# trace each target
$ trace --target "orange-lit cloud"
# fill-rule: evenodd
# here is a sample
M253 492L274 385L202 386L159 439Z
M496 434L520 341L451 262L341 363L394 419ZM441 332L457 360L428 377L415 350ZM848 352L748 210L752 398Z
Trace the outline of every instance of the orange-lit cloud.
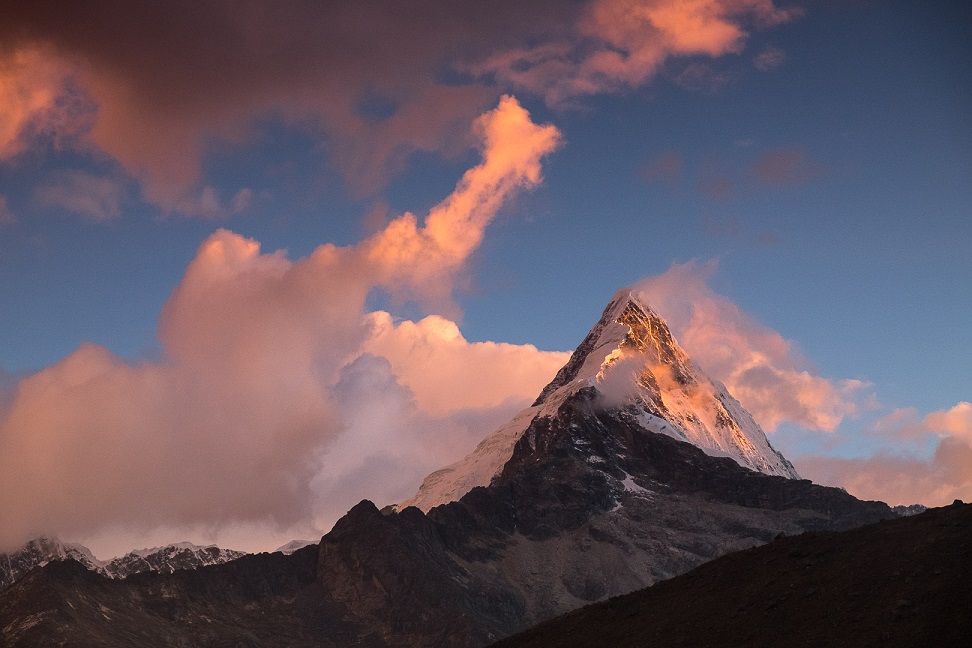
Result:
M485 227L495 215L500 205L516 190L537 184L540 180L540 159L554 149L560 141L560 133L552 125L538 126L531 121L528 114L513 97L503 96L498 107L478 119L475 126L483 141L483 163L467 171L452 194L432 209L421 227L413 214L407 213L391 222L385 229L362 243L362 253L367 264L379 272L378 282L393 289L405 282L431 299L442 300L452 291L447 277L480 245Z
M525 394L540 390L569 358L570 353L538 351L533 345L518 345L490 342L468 343L454 322L435 315L427 317L417 322L405 321L396 324L388 313L378 312L371 315L372 335L363 348L368 352L387 358L399 382L411 389L419 406L431 414L443 414L456 410L498 406L509 398L510 393Z
M786 22L798 15L798 10L777 8L770 0L595 0L588 4L576 27L575 41L550 41L537 46L500 52L471 67L472 72L494 75L509 84L541 94L552 104L559 104L577 97L641 86L650 80L670 57L700 55L715 57L741 51L748 34L746 26L764 27Z
M0 54L0 104L3 108L0 112L0 161L12 157L23 151L30 143L31 137L49 131L58 131L65 136L78 134L85 126L84 120L72 110L73 106L66 98L71 92L69 84L72 75L70 65L57 56L52 49L35 44L10 49Z
M478 123L484 159L460 180L454 192L421 221L411 214L392 221L387 228L354 246L322 245L305 258L290 260L284 251L263 253L258 242L221 228L202 243L162 311L159 322L160 359L130 363L95 344L85 344L63 360L19 381L12 393L4 387L0 437L0 546L12 545L40 532L96 537L107 525L142 532L156 528L229 528L243 524L265 524L284 529L323 527L364 496L388 502L410 496L426 473L456 459L538 393L565 355L539 352L536 347L466 342L454 323L439 316L391 325L385 313L366 314L365 299L379 285L403 300L449 297L450 286L504 200L540 180L540 160L559 140L555 128L536 125L514 99L506 98ZM451 402L434 395L436 365L449 383ZM431 291L422 283L432 276L438 285ZM493 379L487 390L480 381Z
M929 506L949 505L954 499L972 500L972 403L960 402L952 408L927 414L917 425L906 418L907 435L914 436L920 432L939 439L931 457L923 458L917 454L901 456L882 453L866 458L849 459L815 456L800 457L796 462L801 474L822 484L843 486L851 493L864 499L877 499L894 504L907 504L920 503ZM900 435L894 425L888 426L886 421L879 432L894 437Z
M720 380L766 430L773 431L785 420L809 429L832 431L845 417L861 410L867 384L857 380L833 380L815 374L790 342L778 333L759 323L726 298L714 293L707 282L715 269L715 264L674 264L667 272L640 282L636 287L651 306L667 320L677 338L692 359L714 378Z
M276 123L305 132L332 155L334 166L359 194L374 191L417 150L456 155L467 150L466 125L506 90L533 92L556 104L592 94L634 88L649 81L669 57L738 53L750 31L790 20L796 11L776 7L771 0L589 0L585 2L486 0L478 3L378 0L337 3L295 0L269 8L258 2L227 3L214 0L117 3L101 0L68 7L45 0L8 0L0 26L0 100L6 108L0 118L0 159L21 152L36 132L106 154L139 181L143 197L167 211L208 218L234 213L233 198L246 187L211 187L202 173L207 156L246 145L261 138L261 124Z

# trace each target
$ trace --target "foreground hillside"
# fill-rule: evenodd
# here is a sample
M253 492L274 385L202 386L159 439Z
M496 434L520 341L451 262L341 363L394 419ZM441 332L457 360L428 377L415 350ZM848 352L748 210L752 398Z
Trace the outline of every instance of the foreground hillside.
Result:
M717 559L683 575L639 591L574 611L495 644L495 648L549 648L705 646L969 646L972 634L972 504L955 504L908 518L886 521L842 533L809 533Z

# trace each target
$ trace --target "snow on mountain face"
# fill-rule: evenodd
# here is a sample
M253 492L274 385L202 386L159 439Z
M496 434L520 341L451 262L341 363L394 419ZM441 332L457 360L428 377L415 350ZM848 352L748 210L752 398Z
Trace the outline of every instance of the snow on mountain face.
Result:
M311 545L316 545L320 541L314 540L304 540L296 539L281 546L274 550L274 553L278 552L289 555L302 548Z
M674 338L663 320L630 288L618 292L607 306L601 318L557 375L543 390L533 405L519 413L511 422L490 435L467 457L428 476L414 497L395 506L399 510L411 505L427 511L437 505L456 500L476 486L487 486L511 458L514 446L533 421L540 417L554 417L571 395L581 389L594 388L600 405L610 411L623 412L636 420L645 431L667 435L698 447L710 455L730 457L744 467L767 474L800 479L793 466L770 445L764 433L748 412L733 398L722 384L711 380L695 366Z
M82 545L62 542L55 538L42 537L30 541L14 552L6 553L0 553L0 591L4 590L32 569L39 566L43 566L52 561L57 560L74 559L89 569L95 571L100 571L105 563L96 559L88 549Z
M87 548L80 544L64 543L55 538L42 537L28 542L18 550L0 555L0 591L8 587L35 567L41 567L52 561L71 559L76 560L90 570L111 578L124 578L133 574L148 571L168 573L228 562L247 555L243 552L223 549L214 545L202 547L186 542L148 549L135 550L123 556L104 561L96 559Z
M100 572L112 578L124 578L133 574L149 571L168 573L180 570L190 570L205 566L225 563L244 556L245 552L223 549L214 545L202 547L186 542L149 549L136 550L107 562Z

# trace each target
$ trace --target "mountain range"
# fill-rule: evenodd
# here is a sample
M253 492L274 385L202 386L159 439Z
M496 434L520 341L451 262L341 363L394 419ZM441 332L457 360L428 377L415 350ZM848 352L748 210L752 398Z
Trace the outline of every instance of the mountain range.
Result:
M203 547L185 542L147 549L135 550L107 561L97 560L86 546L75 543L63 543L56 538L42 537L28 542L13 552L0 554L0 591L7 588L20 578L36 567L42 567L53 561L74 560L90 570L109 578L125 578L133 574L149 571L165 573L224 563L247 555L243 552L223 549L213 545Z
M291 646L483 646L566 612L672 578L720 556L807 532L835 532L899 516L887 504L857 500L841 489L818 486L800 478L789 461L774 449L754 420L726 389L694 365L662 320L634 290L620 290L567 363L527 409L482 442L470 456L429 476L411 500L381 509L365 500L350 510L317 545L292 552L251 555L224 564L168 574L143 573L112 581L76 562L53 563L31 572L0 595L0 635L5 645L24 646L53 637L70 644L173 646L190 645Z

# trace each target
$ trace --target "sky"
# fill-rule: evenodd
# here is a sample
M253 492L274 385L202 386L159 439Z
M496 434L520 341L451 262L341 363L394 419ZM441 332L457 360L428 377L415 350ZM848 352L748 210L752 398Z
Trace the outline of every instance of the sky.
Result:
M0 547L9 548L41 533L86 543L100 558L181 539L255 551L319 535L361 498L385 505L411 496L426 474L463 456L538 395L622 285L641 285L693 360L736 395L802 475L867 499L936 505L972 495L972 74L972 7L963 2L731 0L356 1L59 3L11 0L0 7L0 520Z

